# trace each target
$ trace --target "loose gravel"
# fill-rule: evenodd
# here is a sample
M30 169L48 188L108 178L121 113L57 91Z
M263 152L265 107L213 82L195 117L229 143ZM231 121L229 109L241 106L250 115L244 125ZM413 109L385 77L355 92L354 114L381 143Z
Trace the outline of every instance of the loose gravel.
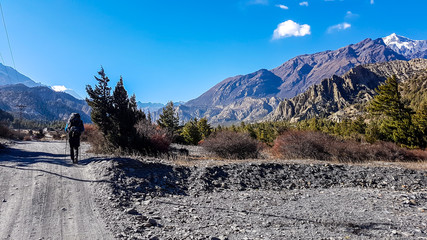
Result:
M169 163L123 158L92 161L89 165L92 173L110 184L93 183L100 197L96 200L103 209L105 221L117 238L124 239L427 239L427 188L426 171L391 167L373 167L330 164L258 163L239 163L214 166L201 166L185 167Z

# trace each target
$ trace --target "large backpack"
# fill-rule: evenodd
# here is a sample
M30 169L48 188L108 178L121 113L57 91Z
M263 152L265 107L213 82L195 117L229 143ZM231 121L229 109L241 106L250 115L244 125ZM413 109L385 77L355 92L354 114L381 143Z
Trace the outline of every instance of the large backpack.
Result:
M79 138L81 134L80 130L75 126L72 126L69 130L69 137L72 138Z
M68 133L70 138L76 138L80 137L81 133L80 126L78 126L82 124L81 122L80 115L77 113L72 113L68 121L69 132Z

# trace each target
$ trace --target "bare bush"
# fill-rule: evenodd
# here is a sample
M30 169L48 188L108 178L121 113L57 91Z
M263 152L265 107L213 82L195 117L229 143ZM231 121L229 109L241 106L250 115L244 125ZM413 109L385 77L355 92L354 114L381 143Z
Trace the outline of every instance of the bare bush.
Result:
M366 144L362 144L354 140L345 140L335 139L329 143L326 147L329 154L332 160L342 162L364 162L372 159L370 153L369 154L370 145Z
M397 146L396 144L388 142L377 142L371 145L369 152L373 159L381 161L427 161L427 154L425 151L417 149L411 150Z
M91 147L90 151L96 153L110 153L112 150L111 146L108 143L102 133L95 124L84 124L85 130L81 136L81 140L90 143Z
M260 149L260 145L258 141L250 137L249 134L243 133L239 133L231 131L221 131L213 134L204 141L201 145L207 151L215 154L220 157L225 158L232 159L236 159L257 158L259 154Z
M420 150L411 150L400 147L393 143L385 142L378 142L374 144L361 143L353 140L344 140L320 132L291 130L284 133L277 138L273 147L273 152L280 157L287 159L293 159L298 158L305 159L332 160L342 162L354 162L377 161L427 161L427 152Z
M306 159L331 160L331 156L328 150L328 144L335 140L333 137L326 134L319 132L290 130L286 131L276 139L273 147L273 151L278 155L285 158L289 159L293 159L297 158Z
M2 124L0 124L0 137L7 138L12 138L14 134L13 133L8 127Z
M166 130L163 129L152 123L148 119L143 119L137 123L135 127L138 134L139 140L139 146L136 147L141 151L144 152L157 154L158 153L163 153L168 151L171 143L171 140Z

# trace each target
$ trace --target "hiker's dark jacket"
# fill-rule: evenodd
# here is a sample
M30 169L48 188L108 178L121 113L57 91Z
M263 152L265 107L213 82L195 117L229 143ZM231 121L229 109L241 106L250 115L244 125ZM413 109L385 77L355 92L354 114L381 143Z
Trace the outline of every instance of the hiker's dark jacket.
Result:
M81 134L84 130L84 126L79 114L77 113L72 113L66 125L65 130L68 133L70 145L72 147L79 147L80 145L80 136Z

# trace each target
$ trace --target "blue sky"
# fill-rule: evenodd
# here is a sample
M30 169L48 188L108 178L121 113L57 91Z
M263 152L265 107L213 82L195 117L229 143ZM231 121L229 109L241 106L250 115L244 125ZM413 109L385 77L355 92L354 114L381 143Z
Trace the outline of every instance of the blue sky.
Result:
M427 40L427 0L421 0L214 0L141 0L137 1L81 0L2 0L2 5L17 70L36 81L49 85L63 85L86 97L85 86L96 84L94 77L102 64L114 87L121 74L126 88L130 94L135 93L138 100L144 102L187 101L196 97L227 77L250 73L262 68L271 69L298 55L336 49L369 38L374 39L394 33L418 40ZM3 28L0 28L0 51L6 65L13 66Z

